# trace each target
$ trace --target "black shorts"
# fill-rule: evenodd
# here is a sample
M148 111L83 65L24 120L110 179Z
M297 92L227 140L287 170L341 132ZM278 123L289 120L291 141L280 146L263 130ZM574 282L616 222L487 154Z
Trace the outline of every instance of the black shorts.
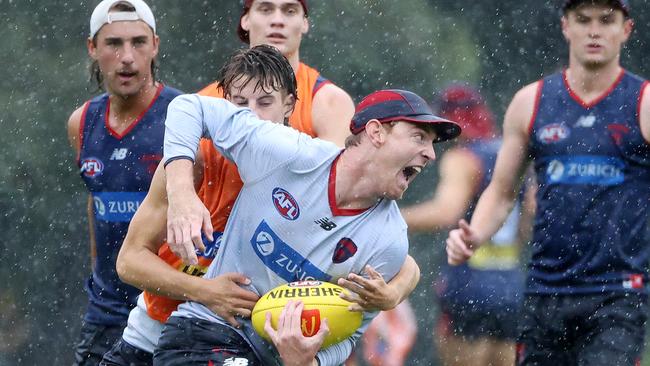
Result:
M204 366L209 364L214 366L235 365L260 366L261 364L248 344L236 331L224 325L194 318L184 318L171 316L163 328L159 343L154 355L154 365L166 366L187 365L199 365Z
M619 365L632 366L638 363L643 350L645 330L647 297L641 294L629 293L609 293L611 294L581 295L529 295L525 297L523 317L520 324L520 333L517 346L517 365L556 366L582 365L597 366L615 366Z
M518 309L505 309L482 313L467 311L449 311L443 309L439 316L436 332L441 335L453 334L455 336L464 338L470 341L486 338L492 339L498 341L509 341L513 342L517 339L519 313Z
M133 346L121 338L103 357L100 366L149 366L153 365L153 354L145 351Z
M76 346L75 353L75 360L73 365L78 366L95 366L99 364L104 354L121 338L123 330L126 324L113 326L97 325L84 322L81 328L79 339Z

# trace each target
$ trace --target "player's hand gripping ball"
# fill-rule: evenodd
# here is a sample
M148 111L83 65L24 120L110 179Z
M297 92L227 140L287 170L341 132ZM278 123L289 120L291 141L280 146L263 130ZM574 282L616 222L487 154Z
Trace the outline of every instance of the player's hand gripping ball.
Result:
M252 312L251 318L254 329L265 339L271 341L264 329L265 314L270 311L272 315L271 322L273 328L277 329L278 321L281 311L289 300L300 300L305 305L301 315L301 326L303 335L307 337L315 335L320 328L321 320L327 318L330 331L324 341L322 348L341 342L353 334L361 324L362 318L362 312L352 312L348 311L349 302L340 298L339 294L347 290L335 284L318 281L300 281L279 286L264 294L257 302Z

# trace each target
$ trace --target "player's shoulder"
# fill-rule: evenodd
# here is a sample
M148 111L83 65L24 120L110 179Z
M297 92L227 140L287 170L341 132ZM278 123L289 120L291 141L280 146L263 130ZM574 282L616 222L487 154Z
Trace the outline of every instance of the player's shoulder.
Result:
M540 88L543 86L544 80L538 80L523 87L516 92L512 100L511 104L525 104L534 103L539 93Z
M81 123L81 120L89 102L85 102L85 103L74 110L69 116L67 124L68 128L74 128L78 129Z
M171 100L180 95L185 94L184 92L178 89L165 85L164 85L159 96L159 98L170 100Z
M223 97L223 91L219 85L217 81L214 81L197 92L197 94L214 97L221 98Z
M348 104L352 106L354 105L351 97L348 93L338 86L330 82L328 82L321 86L318 91L314 96L314 104L320 103L324 103L331 107L336 106L340 106L343 104Z

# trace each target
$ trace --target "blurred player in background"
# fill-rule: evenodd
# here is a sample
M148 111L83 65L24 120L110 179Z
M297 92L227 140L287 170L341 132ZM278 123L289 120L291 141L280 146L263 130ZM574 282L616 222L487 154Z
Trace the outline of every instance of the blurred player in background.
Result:
M569 64L567 68L526 86L516 93L505 115L503 144L499 152L492 180L480 199L469 224L463 220L457 229L451 231L447 243L448 262L452 264L460 264L478 254L481 246L506 219L515 200L524 170L529 161L533 161L539 187L536 197L537 206L524 304L517 349L517 364L522 365L639 365L644 343L647 303L648 260L650 252L650 93L647 81L623 69L620 64L620 53L633 28L628 1L563 1L562 32L569 45Z
M520 237L521 206L518 201L502 228L481 246L481 250L468 263L461 266L443 266L435 285L441 311L434 336L440 358L446 366L513 365L515 357L515 341L523 289L523 274L520 267L519 254L522 241ZM402 210L410 231L432 232L452 227L459 219L471 217L478 198L490 181L501 140L497 136L493 113L477 90L465 84L453 84L440 93L439 103L440 115L444 118L451 119L461 124L462 132L458 144L445 153L441 159L439 171L440 180L432 199Z
M164 124L168 103L181 92L165 86L155 80L155 62L159 44L154 17L149 7L141 0L116 1L104 0L96 6L90 20L90 36L87 42L88 53L93 61L91 71L100 88L107 92L92 99L73 112L68 121L68 137L76 154L81 176L90 193L88 204L92 266L93 272L86 285L89 301L75 355L75 365L97 365L102 356L119 337L126 323L129 311L134 307L139 290L120 281L115 268L116 258L132 216L145 196L155 169L162 156Z

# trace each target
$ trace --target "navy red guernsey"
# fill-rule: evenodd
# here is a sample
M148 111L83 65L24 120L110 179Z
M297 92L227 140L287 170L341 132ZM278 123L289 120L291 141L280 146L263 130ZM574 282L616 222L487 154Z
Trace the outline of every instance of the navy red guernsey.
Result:
M535 112L530 125L530 153L535 162L536 177L540 186L537 195L537 212L534 225L533 246L527 289L528 293L594 293L615 291L646 292L648 258L650 250L650 147L641 134L639 119L640 100L647 81L623 70L613 86L600 97L588 104L581 100L569 87L564 73L557 73L542 80L538 92Z
M89 323L107 325L123 324L126 320L129 312L136 304L136 297L142 291L121 282L118 277L115 266L118 252L127 231L130 220L145 196L156 168L162 156L163 148L164 125L168 103L182 92L160 85L156 96L149 107L127 130L120 134L110 128L107 118L110 108L108 95L104 94L96 97L86 103L80 130L81 147L78 162L82 179L93 198L94 208L94 226L97 255L92 276L87 280L86 289L89 295L89 306L84 320Z

